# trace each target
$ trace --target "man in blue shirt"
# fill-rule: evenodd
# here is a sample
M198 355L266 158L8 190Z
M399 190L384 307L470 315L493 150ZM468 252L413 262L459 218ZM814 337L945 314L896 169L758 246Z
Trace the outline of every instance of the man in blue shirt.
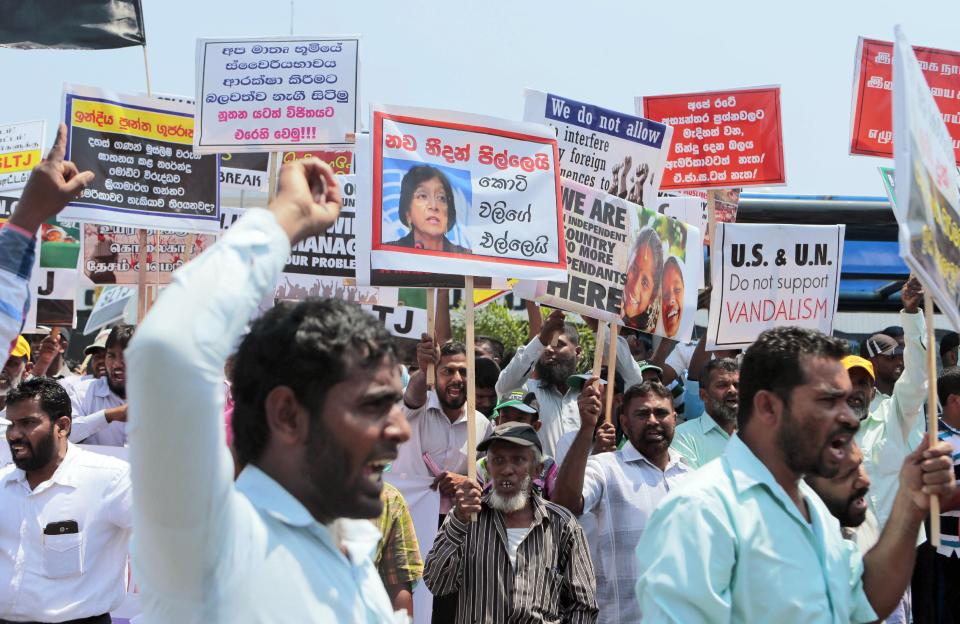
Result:
M802 480L805 475L834 477L849 454L859 421L846 402L853 388L841 360L846 354L845 342L808 329L781 327L764 332L746 353L741 367L738 434L731 437L723 456L711 462L692 479L665 498L653 514L637 546L639 566L637 594L645 622L871 622L885 617L894 609L911 579L917 533L929 506L930 495L951 494L955 487L948 444L925 442L904 461L895 503L885 530L876 546L862 557L855 544L842 538L839 524L813 490Z

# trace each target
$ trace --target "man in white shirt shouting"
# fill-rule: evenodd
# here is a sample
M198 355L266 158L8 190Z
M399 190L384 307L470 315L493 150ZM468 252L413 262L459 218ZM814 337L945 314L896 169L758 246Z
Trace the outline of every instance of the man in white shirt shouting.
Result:
M126 421L127 417L126 386L127 373L124 355L124 351L136 329L131 325L119 324L111 330L106 340L105 376L82 382L69 389L73 406L73 426L70 437L71 442L111 446L124 446L127 441Z
M340 188L329 167L315 158L287 164L280 170L278 192L267 210L249 209L218 243L179 271L147 316L127 350L131 465L135 491L133 561L147 624L218 622L388 622L406 619L394 611L371 558L381 534L369 520L381 514L381 473L411 432L400 408L401 388L400 368L390 336L376 318L343 301L315 299L277 306L254 323L238 349L233 371L233 441L243 469L234 485L234 464L226 446L223 419L223 367L261 299L272 291L295 243L328 230L340 214Z

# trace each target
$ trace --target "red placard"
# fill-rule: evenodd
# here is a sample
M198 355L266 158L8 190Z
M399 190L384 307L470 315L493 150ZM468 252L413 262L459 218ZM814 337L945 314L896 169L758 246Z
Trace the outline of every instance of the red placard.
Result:
M892 105L892 72L893 42L865 39L861 37L858 42L856 59L857 69L855 74L851 153L856 154L893 158ZM960 165L960 53L938 49L914 46L914 51L919 62L924 76L938 106L954 145L956 162Z
M664 172L660 191L690 188L722 188L786 183L785 179L779 86L722 91L643 97L643 116L674 127L673 143Z

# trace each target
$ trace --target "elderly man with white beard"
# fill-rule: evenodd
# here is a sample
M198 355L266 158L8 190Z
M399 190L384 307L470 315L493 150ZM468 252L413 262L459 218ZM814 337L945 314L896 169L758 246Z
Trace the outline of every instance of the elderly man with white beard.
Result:
M423 580L434 595L458 594L457 624L507 622L582 623L595 622L598 614L593 567L584 534L573 515L565 509L542 499L532 488L532 482L542 468L542 446L535 430L528 424L504 423L478 445L477 451L486 451L492 489L484 495L476 481L464 481L458 487L454 512L448 515L426 559Z

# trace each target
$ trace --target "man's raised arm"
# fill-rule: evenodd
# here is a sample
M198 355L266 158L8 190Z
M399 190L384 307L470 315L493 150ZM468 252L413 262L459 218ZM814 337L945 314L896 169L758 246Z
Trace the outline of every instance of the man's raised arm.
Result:
M267 210L250 209L217 244L179 271L149 313L127 349L131 475L134 487L134 564L140 581L173 600L200 601L218 577L211 572L230 565L236 523L232 460L226 445L222 415L224 396L222 381L225 361L263 296L272 290L294 243L323 231L335 222L340 208L339 189L330 169L314 158L285 165L280 172L278 194Z

